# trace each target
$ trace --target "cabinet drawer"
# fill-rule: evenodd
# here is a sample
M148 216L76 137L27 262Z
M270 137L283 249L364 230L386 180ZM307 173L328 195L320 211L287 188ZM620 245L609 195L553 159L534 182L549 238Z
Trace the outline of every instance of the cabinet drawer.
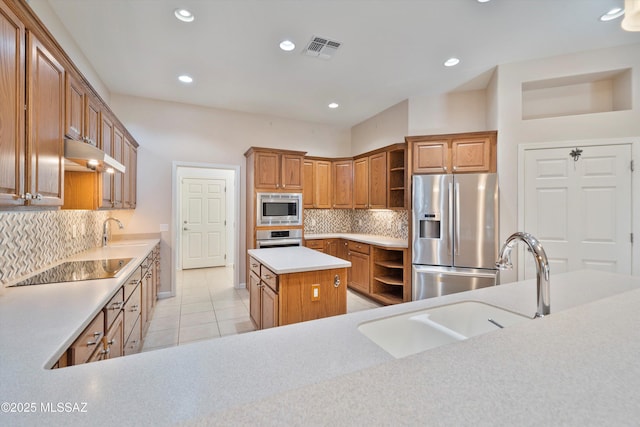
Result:
M308 248L319 250L323 250L324 246L324 240L307 240L305 244Z
M260 276L260 263L254 259L250 257L249 259L250 269L253 272L258 276Z
M121 311L124 305L124 291L121 287L114 296L105 307L104 310L106 323L104 328L109 329L118 315Z
M126 281L123 287L124 289L124 301L127 301L132 293L139 285L142 279L142 268L140 265L129 277Z
M84 363L88 361L90 357L98 347L102 348L101 344L104 333L104 314L102 310L93 320L71 346L69 350L70 357L69 360L71 365L75 365Z
M261 280L265 283L272 289L276 292L278 292L278 276L270 270L263 265L261 267L261 272L260 276Z
M141 350L141 325L138 317L130 334L124 346L124 356L137 353Z
M362 243L351 241L348 242L348 247L349 251L360 252L358 253L369 254L370 252L370 245Z
M138 286L131 295L129 299L125 304L124 309L124 336L128 337L132 330L141 313L141 286Z

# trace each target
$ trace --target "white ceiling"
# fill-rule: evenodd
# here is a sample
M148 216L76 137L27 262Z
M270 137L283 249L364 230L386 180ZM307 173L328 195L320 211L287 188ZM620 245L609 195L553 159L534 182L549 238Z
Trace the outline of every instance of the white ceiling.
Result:
M614 6L622 6L624 0L492 0L486 4L473 0L48 0L52 7L111 92L291 118L343 126L352 126L407 98L454 90L484 88L488 74L497 64L640 42L640 33L629 33L620 29L620 19L604 24L597 19ZM301 52L313 35L330 38L344 43L332 59L326 60L304 56ZM190 9L195 15L194 23L179 22L172 14L177 7ZM279 42L287 37L297 44L294 52L286 53L278 49ZM458 56L462 62L455 68L444 68L442 62L451 56ZM177 81L177 76L184 73L194 76L194 83L188 86ZM328 109L327 104L334 101L341 105L336 111Z

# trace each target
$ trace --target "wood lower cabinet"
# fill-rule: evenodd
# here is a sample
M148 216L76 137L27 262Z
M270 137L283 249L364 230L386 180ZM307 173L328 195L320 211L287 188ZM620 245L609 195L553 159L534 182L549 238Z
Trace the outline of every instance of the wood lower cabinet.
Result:
M346 279L347 269L333 269L276 275L270 270L250 256L249 290L250 294L250 317L258 330L346 313ZM256 274L257 269L254 264L259 266L260 275Z
M349 242L348 247L348 259L351 263L351 271L349 277L349 287L353 288L363 293L368 294L370 291L370 266L369 245L353 242Z
M101 311L92 321L70 347L68 351L69 363L71 365L82 364L87 362L91 358L93 354L101 351L103 339L105 332L105 320L104 313Z
M496 145L497 141L497 132L493 131L440 135L407 137L406 141L411 147L413 162L413 174L419 174L472 173L492 173L497 171Z
M105 358L114 358L124 356L124 333L123 314L120 312L105 336L104 341Z

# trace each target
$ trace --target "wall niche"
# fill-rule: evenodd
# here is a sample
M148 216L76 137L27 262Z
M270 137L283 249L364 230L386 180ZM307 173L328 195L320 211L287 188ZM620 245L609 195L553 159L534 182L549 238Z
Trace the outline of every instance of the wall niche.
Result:
M568 116L629 110L632 108L632 77L631 68L623 69L534 81L522 82L522 119L526 120Z

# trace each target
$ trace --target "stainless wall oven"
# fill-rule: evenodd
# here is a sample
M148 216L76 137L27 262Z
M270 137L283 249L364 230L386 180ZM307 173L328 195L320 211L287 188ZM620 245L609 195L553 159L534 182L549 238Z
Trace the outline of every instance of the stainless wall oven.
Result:
M283 225L302 225L302 193L257 193L257 226Z
M256 248L270 248L283 247L302 246L302 229L292 229L290 230L256 230Z

